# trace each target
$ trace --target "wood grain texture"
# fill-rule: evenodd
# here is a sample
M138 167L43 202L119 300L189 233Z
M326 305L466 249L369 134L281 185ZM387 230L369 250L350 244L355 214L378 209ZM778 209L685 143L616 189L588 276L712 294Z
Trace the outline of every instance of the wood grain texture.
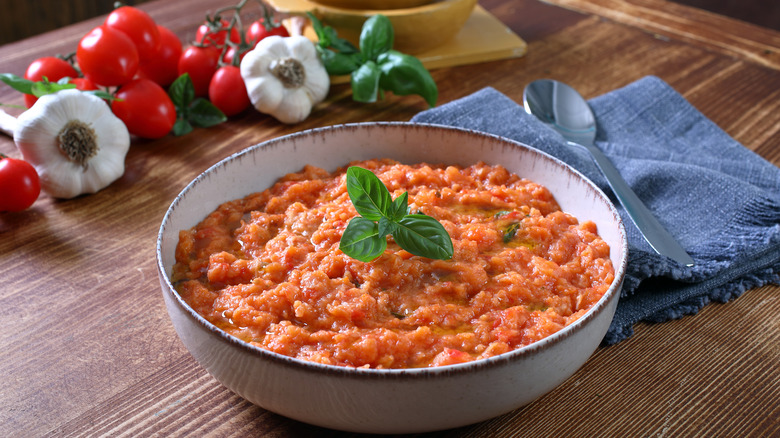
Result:
M336 86L305 122L289 127L250 110L220 126L177 138L133 142L123 178L97 194L64 201L42 196L31 209L20 213L0 213L0 322L0 372L5 379L0 391L0 436L319 436L352 436L305 425L259 409L227 390L200 368L177 338L164 307L155 268L155 238L164 213L176 194L199 173L224 157L260 141L309 128L373 120L406 120L425 107L421 99L393 97L371 105L353 103L347 86ZM613 347L599 349L581 370L557 389L527 407L480 424L425 436L440 437L547 436L779 436L780 428L780 286L769 286L748 291L732 303L710 305L697 315L661 324L639 324L633 337ZM668 21L666 9L632 19L615 20L606 12L575 12L531 0L485 0L480 3L530 44L524 58L433 71L443 104L489 85L520 102L524 85L542 76L565 80L591 98L651 74L667 81L731 136L777 165L780 159L780 71L770 63L726 49L714 42L737 36L701 34L700 24L713 16L690 9L678 21L687 22L686 35L648 33L648 20ZM100 18L0 47L3 70L19 74L36 56L68 51ZM160 0L142 5L159 22L171 27L183 40L190 40L203 13L225 3L215 0L192 0L184 11L175 0ZM780 50L777 33L761 31L755 39L775 51ZM0 102L21 104L21 96L4 86L0 88ZM744 24L719 18L723 34L742 29ZM11 140L0 137L0 153L19 156Z
M780 33L751 24L665 0L544 0L550 3L586 13L590 13L639 28L663 37L673 38L689 42L776 69L780 69Z

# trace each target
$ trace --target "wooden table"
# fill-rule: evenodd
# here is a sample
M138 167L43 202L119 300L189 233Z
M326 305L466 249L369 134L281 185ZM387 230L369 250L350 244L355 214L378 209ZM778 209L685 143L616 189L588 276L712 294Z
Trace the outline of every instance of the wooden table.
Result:
M372 105L353 103L347 87L338 85L305 122L287 127L252 110L218 127L155 141L135 140L127 159L127 171L119 181L97 194L64 201L42 196L31 209L20 213L0 213L0 312L3 328L0 338L0 436L261 436L341 436L336 432L304 425L257 408L227 390L199 367L177 338L164 307L155 267L155 238L165 210L184 185L216 161L257 142L304 129L349 122L407 120L425 107L421 99L392 97ZM561 78L591 98L650 74L663 78L738 141L774 163L780 165L780 33L659 0L551 0L565 7L528 0L484 0L480 3L530 44L525 57L433 71L443 104L490 85L518 101L527 82L542 77ZM661 324L639 324L633 337L615 346L599 349L581 370L554 391L526 407L487 422L433 435L470 437L505 436L543 437L648 436L780 436L780 287L774 285L751 290L728 304L710 304L700 314ZM28 63L40 56L73 51L79 38L99 22L98 18L0 48L1 71L22 74ZM233 2L212 0L175 1L161 0L141 6L188 41L206 11ZM22 104L21 95L2 85L0 103ZM19 157L10 139L1 138L0 152Z

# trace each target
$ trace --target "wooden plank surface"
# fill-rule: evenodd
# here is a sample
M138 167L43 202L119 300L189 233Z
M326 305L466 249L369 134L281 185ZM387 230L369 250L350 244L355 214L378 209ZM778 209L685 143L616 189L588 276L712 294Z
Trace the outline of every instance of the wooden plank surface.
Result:
M155 268L155 237L164 212L177 193L202 170L230 154L263 140L300 130L340 123L380 120L406 120L425 107L421 99L393 97L371 105L352 103L348 88L341 85L300 125L286 126L250 111L220 126L177 138L133 142L124 177L100 193L62 202L42 196L30 210L18 214L0 213L0 319L5 327L0 333L0 372L5 378L0 390L0 436L350 436L288 420L254 406L227 390L200 368L178 340L164 308ZM527 407L484 423L428 436L484 437L503 436L778 436L780 430L780 286L753 289L731 303L709 305L700 314L661 324L639 324L633 337L617 346L599 349L582 369L557 389ZM641 11L642 18L617 20L604 11L575 12L532 0L484 0L479 3L529 43L525 57L433 71L443 104L489 85L520 102L524 85L539 77L561 78L591 98L650 74L662 77L737 140L776 164L780 163L780 72L776 66L713 43L714 37L655 33L642 24L654 16L663 23L670 17ZM20 74L36 56L72 50L78 39L101 19L96 19L0 48L3 71ZM185 10L174 0L158 0L142 6L187 41L205 12L225 3L214 0L192 0ZM691 10L677 20L693 32L712 15ZM718 18L723 40L742 32L745 24ZM753 39L775 51L780 50L777 33L761 31ZM0 87L0 103L21 103L21 97L7 87ZM10 139L0 137L0 152L18 156Z

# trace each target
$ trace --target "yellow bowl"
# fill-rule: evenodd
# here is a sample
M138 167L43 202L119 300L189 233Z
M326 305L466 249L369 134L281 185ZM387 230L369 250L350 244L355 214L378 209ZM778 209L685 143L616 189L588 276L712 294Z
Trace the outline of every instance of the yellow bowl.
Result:
M333 27L340 37L348 40L357 46L363 23L373 15L380 14L387 16L393 25L395 36L394 49L409 54L418 54L439 46L453 38L461 29L477 4L477 0L439 0L429 4L410 8L394 9L356 9L338 8L312 2L308 0L271 0L267 2L276 10L283 13L300 14L310 11L325 24Z

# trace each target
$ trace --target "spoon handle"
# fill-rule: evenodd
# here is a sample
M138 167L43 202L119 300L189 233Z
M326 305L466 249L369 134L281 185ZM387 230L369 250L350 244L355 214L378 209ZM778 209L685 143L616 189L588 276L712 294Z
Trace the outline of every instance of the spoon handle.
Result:
M599 148L591 144L582 145L589 150L594 160L606 178L616 196L624 207L634 223L647 241L659 254L664 255L686 266L694 266L694 261L669 232L663 226L632 190L609 159L603 153Z

